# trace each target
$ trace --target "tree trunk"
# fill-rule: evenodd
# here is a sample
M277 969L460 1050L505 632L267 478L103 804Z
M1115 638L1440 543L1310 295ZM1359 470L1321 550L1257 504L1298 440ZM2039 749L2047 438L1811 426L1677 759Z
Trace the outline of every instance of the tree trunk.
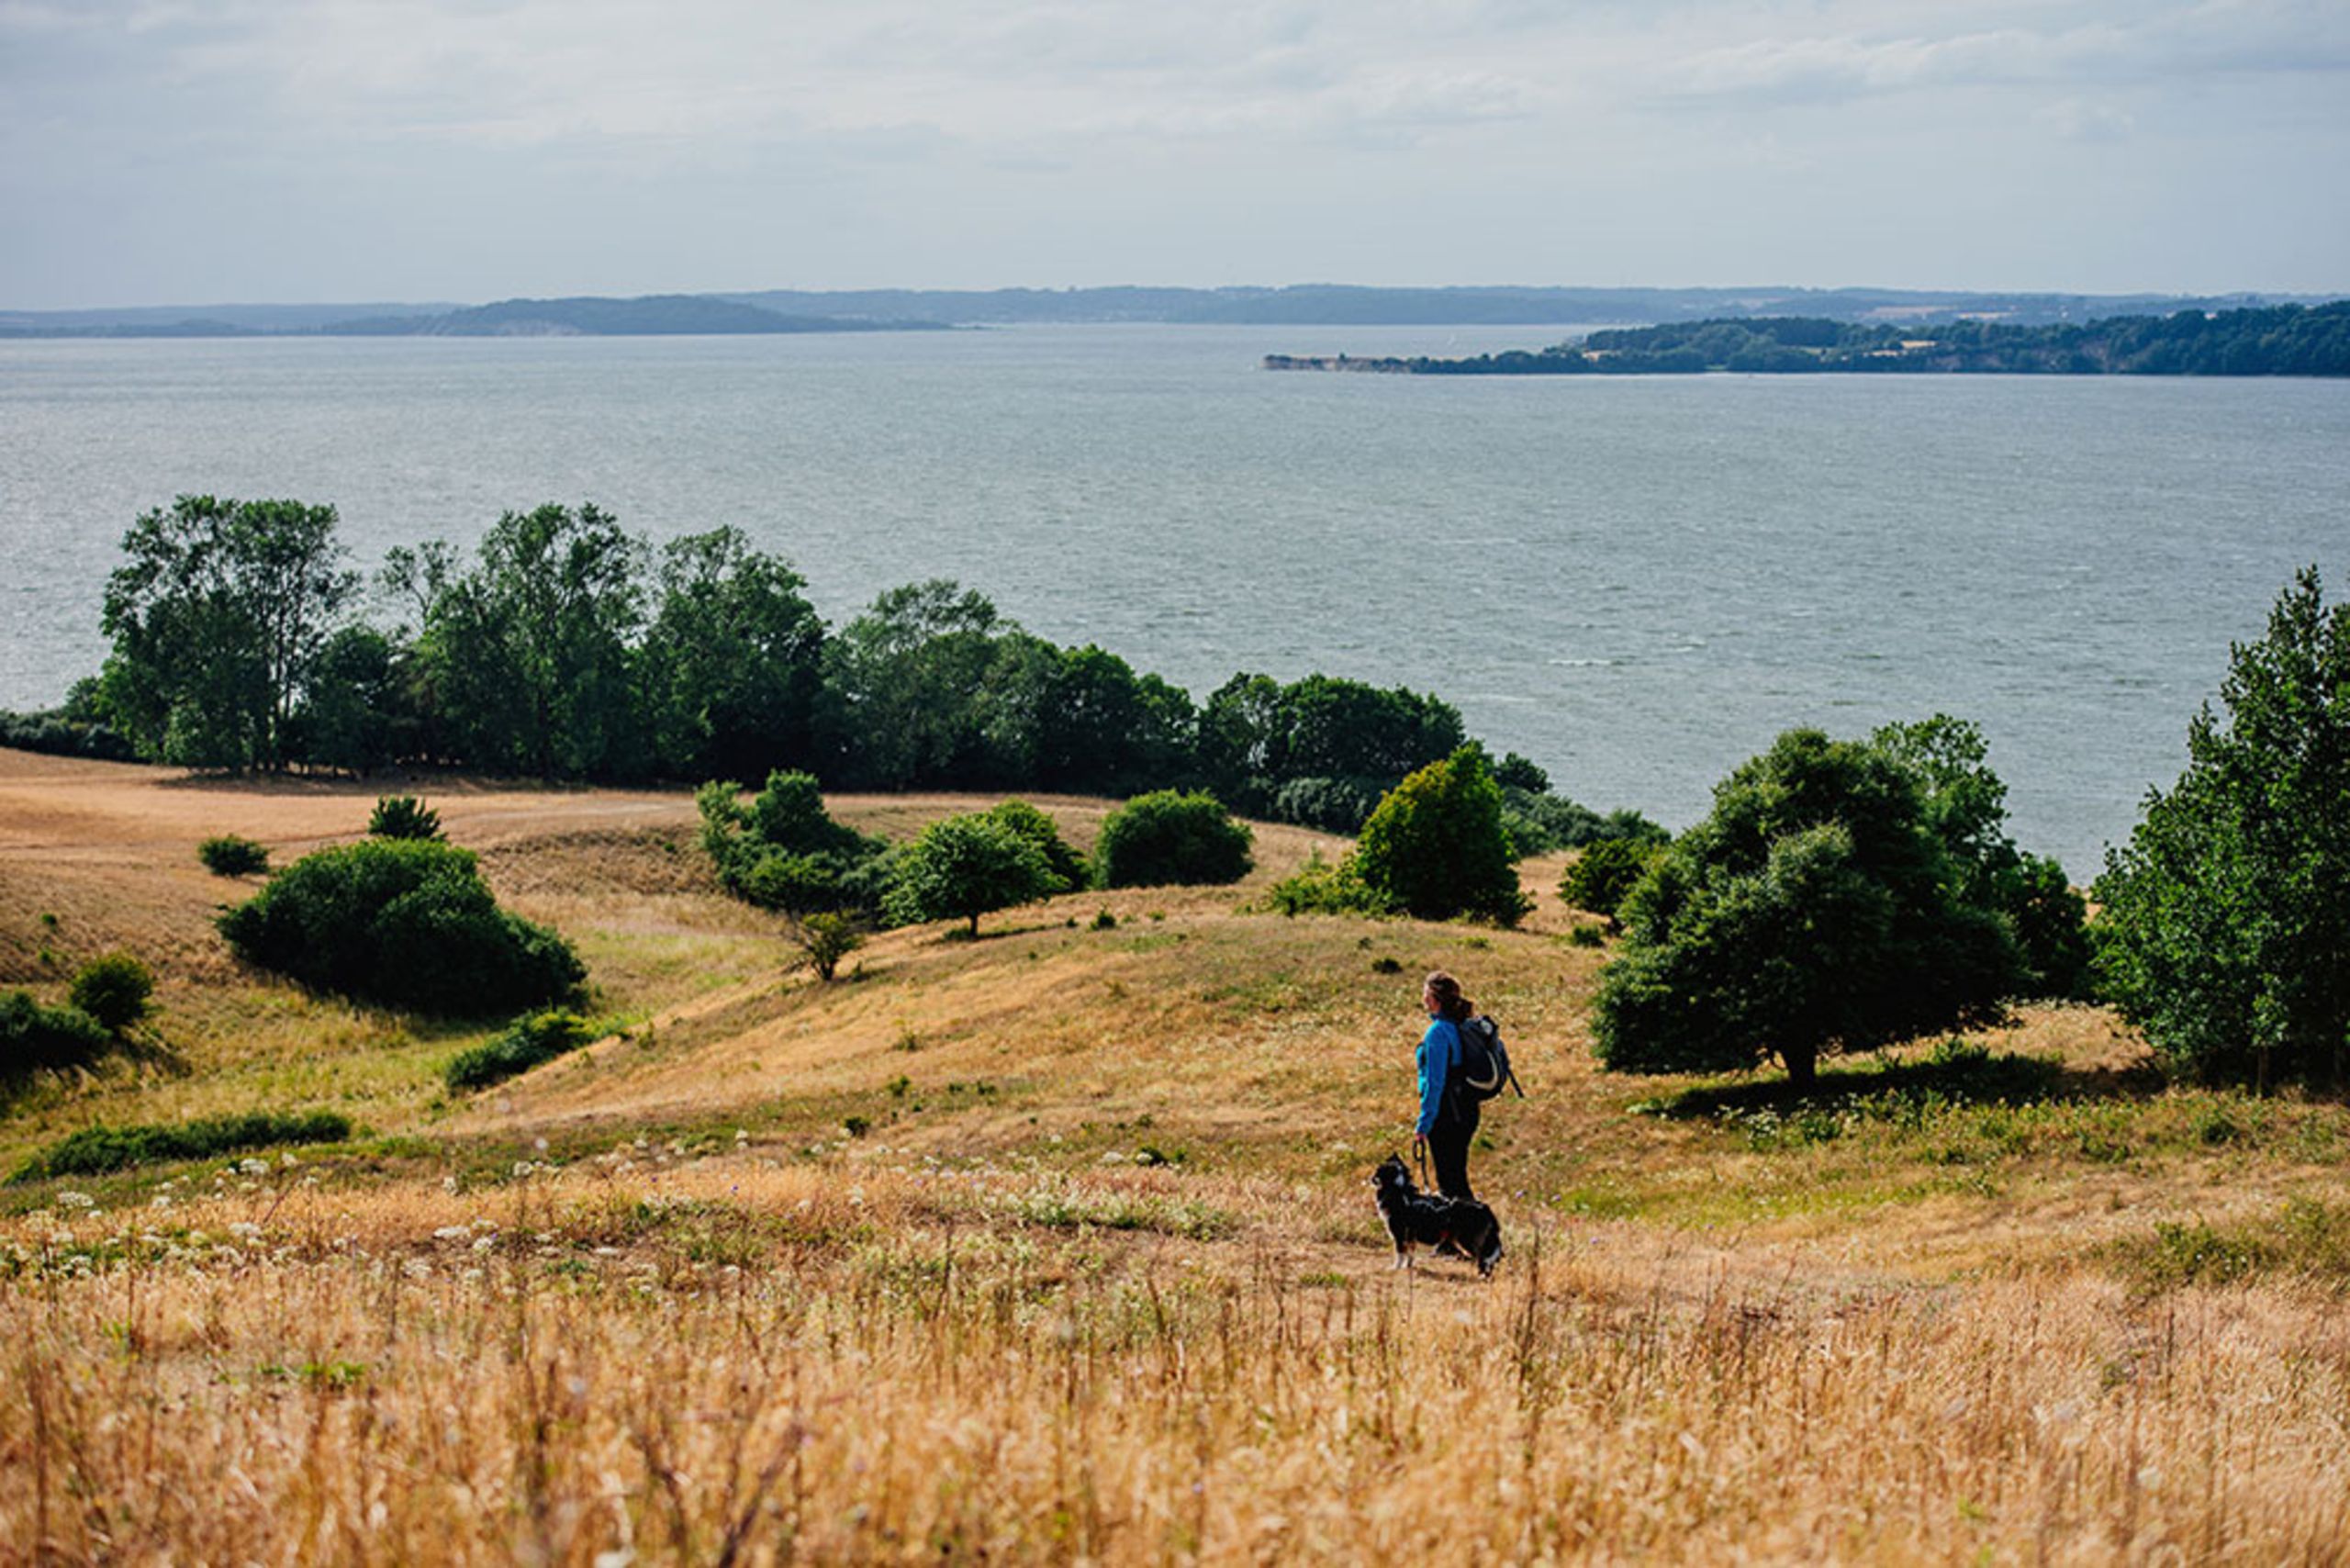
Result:
M1791 1086L1807 1092L1816 1086L1817 1047L1784 1047L1780 1053Z

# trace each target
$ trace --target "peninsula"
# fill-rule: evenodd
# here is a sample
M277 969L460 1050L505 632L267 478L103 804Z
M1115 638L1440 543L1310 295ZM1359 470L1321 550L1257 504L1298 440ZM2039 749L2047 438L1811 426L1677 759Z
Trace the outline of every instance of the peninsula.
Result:
M1264 369L1449 375L1874 373L2350 376L2350 301L2309 308L2290 305L2214 312L2188 309L2164 316L2112 317L2078 325L2019 326L1969 319L1936 324L1860 323L1806 317L1726 319L1602 330L1537 351L1509 351L1464 358L1266 355Z

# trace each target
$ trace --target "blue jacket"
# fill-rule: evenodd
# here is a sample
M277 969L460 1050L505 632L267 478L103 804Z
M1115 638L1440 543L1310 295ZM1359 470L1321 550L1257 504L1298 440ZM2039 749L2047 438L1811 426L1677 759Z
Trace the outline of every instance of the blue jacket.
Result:
M1432 1018L1418 1048L1420 1109L1416 1131L1420 1137L1430 1134L1444 1111L1444 1091L1451 1070L1460 1058L1461 1046L1458 1025L1449 1020Z

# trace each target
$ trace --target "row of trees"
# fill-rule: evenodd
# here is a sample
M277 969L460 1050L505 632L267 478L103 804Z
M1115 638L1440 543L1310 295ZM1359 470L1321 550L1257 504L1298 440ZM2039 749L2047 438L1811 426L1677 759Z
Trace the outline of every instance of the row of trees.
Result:
M1286 685L1262 674L1238 673L1203 701L1097 646L1061 647L1022 630L982 595L939 579L891 589L835 631L810 605L800 574L732 528L683 537L656 549L594 505L505 513L469 554L442 543L391 551L377 585L399 616L388 628L364 617L364 580L349 566L331 507L185 496L132 526L104 599L111 656L66 710L11 732L32 744L106 750L85 726L104 724L139 757L210 769L370 771L406 761L565 779L759 778L777 769L811 771L834 790L955 789L1129 794L1169 787L1209 789L1235 809L1351 833L1394 782L1464 744L1460 713L1438 697L1315 674ZM1654 829L1628 812L1606 819L1552 794L1542 770L1514 756L1501 766L1523 850Z

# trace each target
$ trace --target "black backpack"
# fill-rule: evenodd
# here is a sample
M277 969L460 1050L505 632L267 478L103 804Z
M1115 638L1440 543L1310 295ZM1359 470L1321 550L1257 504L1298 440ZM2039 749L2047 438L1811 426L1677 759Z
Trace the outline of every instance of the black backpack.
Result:
M1498 1096L1505 1083L1523 1099L1525 1092L1515 1078L1498 1025L1489 1015L1480 1014L1458 1023L1460 1054L1449 1087L1456 1088L1465 1102L1475 1104Z

